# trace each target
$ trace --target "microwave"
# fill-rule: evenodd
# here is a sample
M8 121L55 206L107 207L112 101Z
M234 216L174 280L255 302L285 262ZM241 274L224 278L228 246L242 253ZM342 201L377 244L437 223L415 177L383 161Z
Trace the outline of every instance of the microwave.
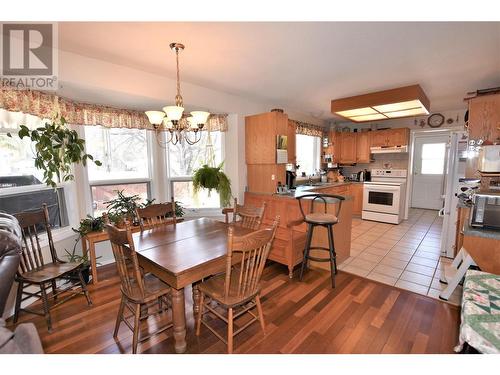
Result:
M479 153L479 163L478 167L479 171L491 173L492 172L500 172L500 145L487 145L480 148Z
M500 192L491 192L479 192L474 195L472 209L470 217L470 225L473 227L479 227L500 230Z

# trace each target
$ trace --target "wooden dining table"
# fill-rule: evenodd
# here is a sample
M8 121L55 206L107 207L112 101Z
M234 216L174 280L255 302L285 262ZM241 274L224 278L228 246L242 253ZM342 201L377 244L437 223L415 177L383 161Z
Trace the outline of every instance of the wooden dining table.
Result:
M220 273L225 271L227 247L228 229L231 225L208 218L200 218L198 219L159 227L133 234L133 239L139 262L144 271L151 273L167 284L172 288L172 311L174 344L176 353L183 353L187 350L186 337L186 314L184 288L192 284L194 314L198 312L196 304L199 294L196 283L209 276ZM234 235L238 236L250 233L252 230L238 226L234 226Z

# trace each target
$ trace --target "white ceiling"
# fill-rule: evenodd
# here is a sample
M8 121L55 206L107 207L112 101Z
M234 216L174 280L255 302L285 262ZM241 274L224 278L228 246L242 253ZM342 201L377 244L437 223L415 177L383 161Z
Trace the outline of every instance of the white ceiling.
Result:
M463 98L468 91L491 87L500 86L500 23L447 22L437 23L372 23L364 22L267 23L82 23L65 22L59 24L60 49L169 77L175 77L175 59L167 44L173 41L183 42L187 48L181 55L181 80L190 83L261 101L271 101L293 110L325 119L332 118L330 103L332 99L418 83L430 98L432 112L464 108Z

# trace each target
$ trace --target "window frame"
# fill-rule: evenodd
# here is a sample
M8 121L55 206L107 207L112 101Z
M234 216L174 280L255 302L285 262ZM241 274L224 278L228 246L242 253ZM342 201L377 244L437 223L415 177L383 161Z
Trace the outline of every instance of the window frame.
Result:
M113 179L90 180L89 175L88 165L84 168L87 188L87 196L89 200L86 205L86 212L94 217L94 211L93 204L94 200L92 194L92 187L99 186L105 186L123 184L131 184L146 183L147 187L147 195L148 199L157 198L152 196L152 192L154 191L153 172L154 165L153 160L153 150L152 133L144 129L135 129L139 131L145 131L146 137L147 158L148 170L148 177L144 178L135 178L125 179L127 178ZM93 125L83 125L83 134L85 138L85 126L95 126ZM109 132L110 128L102 127L104 131Z
M165 161L167 190L170 197L172 197L177 200L173 194L174 190L173 184L176 182L188 182L193 180L192 176L170 176L170 146L163 150L166 156ZM222 207L205 208L190 208L184 207L187 216L197 217L208 216L220 215ZM224 161L225 159L225 146L226 136L225 132L220 131L220 140L221 160ZM226 174L226 164L224 164L224 171Z
M321 161L322 141L323 137L317 137L312 135L300 134L297 133L295 143L296 141L296 149L297 151L298 147L298 145L297 136L301 135L301 136L317 138L317 140L313 145L313 156L315 156L315 161L313 165L313 167L318 167L314 170L313 174L307 174L306 172L306 177L303 177L297 173L297 181L301 181L306 180L311 176L315 175L316 171L321 169ZM296 163L300 165L299 160L299 158L296 151L296 159ZM299 170L296 172L299 172L300 168Z

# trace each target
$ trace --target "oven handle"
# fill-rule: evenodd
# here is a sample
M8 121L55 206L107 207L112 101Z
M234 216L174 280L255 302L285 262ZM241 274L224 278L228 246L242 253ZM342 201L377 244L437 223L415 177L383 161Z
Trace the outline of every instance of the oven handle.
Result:
M400 190L400 187L398 186L382 185L369 185L365 184L364 187L365 190L369 192L372 191L391 192L396 192Z

